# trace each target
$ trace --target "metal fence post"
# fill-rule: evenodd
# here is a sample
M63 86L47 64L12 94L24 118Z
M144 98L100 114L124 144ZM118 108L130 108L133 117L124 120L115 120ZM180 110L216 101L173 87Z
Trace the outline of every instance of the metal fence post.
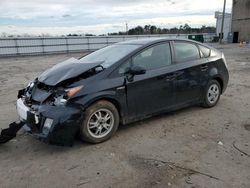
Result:
M90 51L90 50L89 37L87 37L87 41L88 51Z
M41 38L42 50L43 55L45 53L44 42L44 37Z
M16 55L19 55L18 44L17 40L19 39L15 38L14 40L16 51Z
M66 48L66 52L69 53L69 46L68 41L68 37L65 37Z

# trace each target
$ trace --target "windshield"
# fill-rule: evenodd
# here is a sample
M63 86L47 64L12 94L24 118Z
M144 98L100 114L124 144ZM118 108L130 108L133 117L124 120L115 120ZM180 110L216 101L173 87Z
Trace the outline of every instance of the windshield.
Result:
M100 61L104 61L103 62L101 65L104 67L102 68L107 68L114 64L116 62L136 49L140 47L140 45L121 45L115 44L117 45L112 45L101 49L94 52L80 59L80 62L83 63L88 62L88 63Z

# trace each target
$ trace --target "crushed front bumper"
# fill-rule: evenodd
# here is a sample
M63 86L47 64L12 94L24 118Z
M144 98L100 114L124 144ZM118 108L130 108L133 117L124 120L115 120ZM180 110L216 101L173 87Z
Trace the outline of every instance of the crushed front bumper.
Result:
M21 121L25 123L24 128L29 134L38 139L47 143L52 144L64 146L72 146L77 132L78 132L80 125L82 121L82 111L79 107L71 106L65 105L67 106L62 106L40 105L35 107L35 110L27 107L23 102L23 101L20 97L17 101L17 111Z

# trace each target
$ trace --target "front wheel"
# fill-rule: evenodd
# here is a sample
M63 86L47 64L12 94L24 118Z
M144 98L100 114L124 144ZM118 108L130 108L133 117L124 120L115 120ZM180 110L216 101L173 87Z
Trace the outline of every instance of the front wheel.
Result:
M103 142L109 139L116 131L119 125L119 114L115 106L111 103L107 101L103 100L95 103L86 109L85 113L85 117L80 127L80 137L81 139L90 143L98 143Z
M218 81L216 80L210 80L208 84L204 93L204 96L202 106L208 108L214 107L218 102L220 98L221 92L221 87Z

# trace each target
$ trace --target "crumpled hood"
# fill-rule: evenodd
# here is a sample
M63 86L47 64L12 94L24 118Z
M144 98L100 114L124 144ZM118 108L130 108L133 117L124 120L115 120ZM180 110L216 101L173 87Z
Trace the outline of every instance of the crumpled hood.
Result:
M57 64L51 68L48 69L44 72L38 77L38 80L43 83L50 86L55 86L61 82L78 76L92 68L93 68L101 64L102 62L103 61L95 62L80 62L82 61L74 58L71 58L61 63Z

